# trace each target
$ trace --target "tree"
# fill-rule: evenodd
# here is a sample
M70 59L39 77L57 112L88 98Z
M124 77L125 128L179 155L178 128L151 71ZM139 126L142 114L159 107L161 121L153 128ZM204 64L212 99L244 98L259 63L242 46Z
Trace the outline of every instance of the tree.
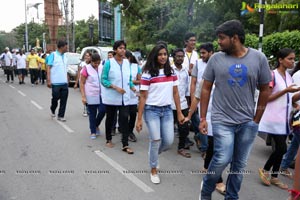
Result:
M32 47L32 48L36 46L36 38L37 38L41 41L42 41L43 33L48 33L48 29L45 24L39 24L32 22L31 22L27 24L28 30L28 45ZM25 24L23 23L12 30L12 32L15 36L17 45L19 47L23 47L24 44L25 46ZM42 44L41 42L40 44Z
M89 37L89 24L93 24L95 26L93 27L98 27L98 21L92 14L87 21L83 20L76 21L75 28L75 46L76 48L80 47L81 50L83 47L97 45L98 41L98 35L99 35L97 30L99 29L95 28L94 29L93 39L92 41ZM92 42L93 40L93 44Z

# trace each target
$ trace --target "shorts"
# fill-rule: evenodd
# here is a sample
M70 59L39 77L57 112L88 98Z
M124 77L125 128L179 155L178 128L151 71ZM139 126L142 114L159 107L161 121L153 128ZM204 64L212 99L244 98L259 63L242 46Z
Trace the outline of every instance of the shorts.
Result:
M18 75L26 75L26 69L22 68L24 69L17 69L18 73Z

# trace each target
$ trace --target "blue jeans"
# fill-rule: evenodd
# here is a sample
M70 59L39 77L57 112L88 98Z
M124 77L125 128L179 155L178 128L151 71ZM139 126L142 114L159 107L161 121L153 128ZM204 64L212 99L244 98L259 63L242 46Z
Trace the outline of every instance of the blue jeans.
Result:
M290 145L286 153L283 157L280 167L280 168L284 169L288 169L291 163L295 158L296 155L299 148L300 140L300 132L294 132L294 135Z
M236 125L226 125L218 123L212 123L213 134L214 140L214 152L213 157L208 168L209 173L204 176L203 181L203 185L200 196L202 200L211 200L211 193L215 190L216 184L226 166L230 163L230 172L227 179L226 188L226 194L225 199L238 199L238 193L240 189L243 178L243 171L247 164L247 160L249 156L254 140L257 134L258 126L254 121L248 122Z
M208 147L208 140L207 135L201 134L199 131L200 117L199 119L198 108L193 114L191 118L192 125L195 133L196 137L198 137L201 142L201 145L199 150L202 152L206 152L206 151Z
M156 168L158 163L158 156L161 152L165 151L170 148L174 140L173 117L173 113L171 107L172 106L157 106L145 105L144 112L144 119L146 123L149 133L149 163L151 168Z
M102 104L102 100L100 98L100 104L94 105L87 105L89 112L89 125L91 133L91 134L95 134L96 133L96 129L100 124L105 115L106 110L105 109L105 105Z

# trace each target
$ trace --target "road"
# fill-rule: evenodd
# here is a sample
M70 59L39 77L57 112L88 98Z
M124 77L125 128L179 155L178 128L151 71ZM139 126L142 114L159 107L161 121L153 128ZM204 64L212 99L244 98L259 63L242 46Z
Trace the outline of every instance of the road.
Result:
M135 151L134 155L129 155L121 151L120 133L113 137L113 142L117 144L111 149L105 147L104 120L100 128L102 135L95 140L89 139L88 118L82 116L82 105L79 91L70 87L66 116L67 122L63 123L50 118L50 108L51 90L44 85L30 86L28 77L25 85L19 85L17 81L13 83L5 83L5 78L1 69L0 71L0 172L0 200L121 200L194 200L198 199L200 183L203 175L197 172L203 167L203 161L195 147L191 148L192 158L184 158L176 154L177 137L171 150L160 155L161 184L155 185L150 182L147 151L148 147L146 126L144 124L144 130L137 136L138 142L129 144ZM262 166L271 152L270 147L266 147L263 140L257 137L246 169L252 172L245 175L240 195L240 200L285 200L288 196L287 192L273 186L267 187L261 184L258 176L257 169ZM213 200L225 199L218 193L214 191ZM292 187L292 180L279 176L282 180ZM226 180L226 173L224 173L223 179Z

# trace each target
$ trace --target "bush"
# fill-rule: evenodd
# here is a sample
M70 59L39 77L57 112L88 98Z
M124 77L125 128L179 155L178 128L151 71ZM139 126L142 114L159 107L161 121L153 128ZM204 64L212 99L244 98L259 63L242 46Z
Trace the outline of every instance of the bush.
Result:
M290 32L288 31L277 33L272 34L264 37L263 40L263 51L268 57L272 55L276 55L276 53L279 49L284 48L290 48L295 50L297 55L299 54L300 42L300 31L296 30L298 31L292 31Z

